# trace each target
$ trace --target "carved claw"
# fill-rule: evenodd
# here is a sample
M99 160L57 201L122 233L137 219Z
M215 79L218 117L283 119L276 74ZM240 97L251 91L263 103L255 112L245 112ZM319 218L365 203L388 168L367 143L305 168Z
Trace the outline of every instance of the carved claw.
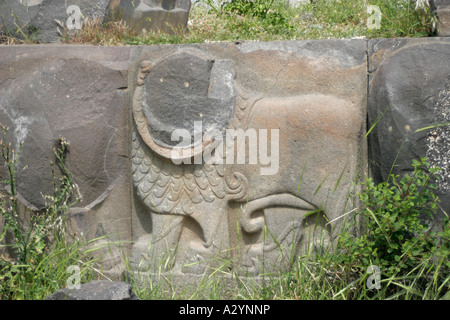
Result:
M312 211L318 209L304 200L295 196L291 194L280 194L276 195L273 195L260 199L255 200L245 204L242 210L243 213L240 220L242 226L245 231L249 233L254 233L263 230L264 222L262 217L255 218L251 218L251 214L256 211L259 210L272 207L286 207L295 208L307 211Z

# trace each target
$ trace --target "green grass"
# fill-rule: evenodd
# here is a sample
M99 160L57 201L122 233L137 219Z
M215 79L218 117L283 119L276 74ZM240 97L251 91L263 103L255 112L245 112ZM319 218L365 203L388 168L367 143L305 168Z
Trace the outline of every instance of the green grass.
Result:
M8 128L1 126L3 137L0 141L0 155L3 159L6 170L1 183L9 186L10 194L0 193L0 219L2 223L0 231L0 300L42 300L55 291L68 285L71 279L71 275L68 271L68 266L77 266L79 273L76 277L81 281L86 282L96 278L98 274L95 268L96 261L91 254L97 249L94 244L98 239L87 241L70 237L65 227L69 209L78 201L78 190L69 170L65 167L65 158L69 145L63 137L58 140L58 146L54 150L55 160L51 166L54 190L53 194L45 196L46 208L40 212L29 212L25 209L20 209L16 187L17 183L16 179L22 143L17 150L13 149L11 143L6 142Z
M254 279L243 277L228 268L231 265L238 265L238 261L219 259L213 262L210 274L206 274L196 286L194 291L185 288L181 291L176 289L177 279L165 278L166 274L157 274L152 277L166 280L146 287L135 284L135 289L140 299L222 299L267 300L440 300L450 300L450 219L445 211L440 231L429 231L421 218L428 216L433 219L439 207L439 198L434 195L435 187L431 180L438 169L430 166L425 159L413 160L414 174L401 177L394 176L388 181L375 186L371 179L367 179L363 189L357 196L362 200L360 206L344 214L338 219L347 221L338 230L336 240L330 247L323 239L313 239L305 246L309 249L300 256L296 256L291 269L286 272L261 274L265 281L259 282ZM223 276L233 279L234 286L228 287L220 280ZM439 124L425 128L428 129L449 124ZM379 118L370 129L366 137L377 124ZM375 264L379 269L370 270ZM144 275L144 281L148 279L149 275Z
M145 286L139 285L139 276L133 275L128 278L139 298L144 300L163 299L203 299L218 300L231 299L254 300L332 300L383 300L388 299L425 300L449 299L450 279L450 224L448 216L443 221L442 230L434 234L419 225L419 216L424 207L432 216L438 208L439 199L432 194L435 187L430 183L434 170L424 170L427 164L424 160L413 164L418 170L415 175L375 186L368 182L359 195L363 202L361 206L343 215L349 221L342 225L336 241L331 246L321 238L312 238L301 255L289 258L293 263L289 271L274 273L264 273L259 276L264 282L240 275L231 267L240 264L232 258L211 258L209 271L196 280L194 287L177 287L180 279L167 273L160 272L154 275L142 274ZM59 147L55 149L55 167L60 169L61 177L55 180L55 193L49 198L48 207L43 214L31 217L25 229L18 219L17 199L14 195L15 177L18 163L17 153L3 139L0 145L9 175L3 182L10 185L13 196L2 195L1 212L7 226L0 235L0 241L8 232L14 234L16 240L0 247L8 246L15 254L7 256L2 255L0 261L0 299L43 299L58 289L66 287L69 281L68 266L75 265L80 267L82 283L105 277L97 268L92 253L99 248L94 246L98 238L88 242L77 239L68 240L63 232L65 219L61 219L76 199L76 188L72 181L70 172L64 165L64 151L69 147L65 139L59 139ZM353 232L362 220L370 229L360 233ZM369 265L379 265L380 275L369 273ZM368 285L371 277L377 279L380 288L372 288ZM411 213L405 218L398 214L400 206ZM392 259L384 254L384 247L393 252ZM223 279L232 279L232 286ZM167 259L161 265L171 263ZM412 201L421 204L413 206ZM127 270L133 272L127 263Z
M362 300L431 300L448 299L450 284L448 243L435 248L434 255L418 262L408 272L398 273L387 276L384 269L381 270L376 282L370 279L378 274L369 273L367 268L361 270L358 265L352 265L345 263L336 263L336 257L343 254L338 248L325 246L323 242L319 242L316 252L307 252L295 260L291 270L287 272L277 273L268 273L260 275L265 281L257 281L250 277L244 277L227 270L226 266L233 264L232 260L222 260L222 264L210 269L210 273L206 274L193 286L180 286L180 280L164 274L131 276L130 280L134 285L134 291L141 300L176 300L180 299L195 300L201 299L214 300ZM442 239L448 242L450 233L449 225L445 226L446 234ZM223 280L224 276L232 281L231 287ZM378 283L380 287L369 287L369 283ZM147 285L138 285L137 279L142 281ZM149 281L152 277L156 282Z
M169 273L139 274L130 278L137 294L142 300L170 299L297 300L437 300L450 299L450 220L445 211L441 230L436 232L427 229L422 216L435 217L439 204L439 199L434 194L435 187L431 181L438 169L431 167L424 158L419 161L413 160L414 173L401 178L393 176L390 183L386 182L376 185L368 178L363 190L358 194L362 204L349 212L343 214L340 219L349 218L342 224L335 240L332 244L327 243L322 236L318 237L308 236L309 240L301 244L308 249L294 257L292 267L288 271L275 273L263 272L256 278L242 276L228 266L236 266L240 263L232 259L212 258L209 271L193 285L180 284L182 280ZM147 285L139 285L138 280L143 281ZM186 276L185 279L191 279L195 276Z
M200 43L204 42L252 40L261 41L315 39L366 37L367 38L414 37L430 36L434 34L433 22L435 19L430 10L415 10L415 5L413 1L394 0L374 0L370 1L360 0L324 0L294 8L285 6L283 1L256 0L251 3L258 3L249 9L244 5L250 2L247 0L234 0L235 6L223 4L207 6L198 5L191 9L188 31L182 31L172 35L154 33L138 34L132 34L123 24L117 29L117 23L105 27L117 31L103 34L101 30L96 31L96 37L89 36L86 40L101 44L115 44L142 45L180 43ZM367 22L372 13L367 13L367 5L376 5L380 8L382 15L379 28L368 29ZM82 31L77 40L67 39L68 43L75 41L83 42L85 38ZM114 35L109 38L110 33Z
M368 29L367 24L370 15L367 11L367 5L365 0L327 0L317 1L313 4L307 4L297 8L285 7L284 1L276 0L271 2L269 9L265 14L255 9L232 10L236 5L230 9L225 4L215 7L196 6L192 9L190 15L189 31L175 36L160 35L156 34L139 35L129 38L124 38L124 42L129 44L187 43L196 42L253 40L263 41L284 40L343 38L365 37L369 38L398 37L420 37L433 35L433 16L430 11L414 10L414 5L412 1L405 2L401 0L375 0L367 2L367 4L380 6L382 17L379 29ZM259 4L268 6L268 0L254 1ZM247 0L233 0L238 4Z
M259 2L259 6L250 8L236 1L236 7L193 8L190 15L189 31L172 35L152 33L138 34L128 29L123 22L103 24L98 21L85 21L84 27L77 35L70 35L61 27L62 42L67 43L87 43L105 45L131 45L177 43L196 43L220 41L259 40L257 41L340 38L421 37L433 35L434 18L429 10L416 11L412 1L381 0L366 1L356 0L327 1L323 0L297 8L287 8L280 2ZM430 253L418 259L407 269L380 275L380 289L370 289L366 283L373 274L367 273L367 263L363 264L357 259L339 259L345 252L345 248L320 246L315 253L309 252L295 259L292 269L288 272L264 275L265 282L259 283L233 273L228 267L237 263L231 260L217 259L211 272L202 278L195 290L178 291L173 287L155 283L148 287L133 286L140 299L251 299L255 300L292 299L312 300L349 299L449 299L449 222L436 239L442 239L429 248ZM36 233L23 230L16 219L17 203L13 193L13 198L2 198L2 216L7 216L9 229L20 241L12 246L22 254L17 257L2 256L0 260L0 299L42 299L58 289L66 286L69 277L67 265L81 265L82 283L101 276L101 272L95 269L95 259L91 259L89 244L83 241L68 242L62 237L47 246L49 233L43 231L47 220L33 220ZM72 195L70 172L65 169L61 152L54 154L63 176L62 189L55 183L57 193L50 198L49 209L56 220L59 216L54 214L68 209L66 189ZM377 5L381 8L382 18L379 29L368 29L366 23L369 16L366 9L367 4ZM14 155L6 144L2 143L3 156L10 171L9 183L14 194ZM221 279L223 275L234 278L237 287L231 289L223 284ZM12 44L20 41L4 35L2 42ZM374 221L380 228L381 235L387 234L375 216ZM24 42L33 43L34 37L25 38ZM169 284L177 279L166 279ZM7 235L4 229L0 238ZM370 216L375 212L369 207ZM356 218L357 212L350 212ZM399 253L400 258L407 253Z
M295 8L286 6L284 0L233 0L230 4L224 3L206 5L202 4L194 6L191 10L187 30L179 30L173 35L150 32L139 34L129 29L124 22L116 22L103 24L98 20L84 20L83 29L72 35L60 21L58 27L63 43L87 43L105 45L141 45L195 43L222 41L230 42L243 40L266 41L340 38L354 38L425 37L434 35L436 19L429 8L415 10L415 0L318 0L311 4L305 4ZM367 23L374 12L367 12L368 5L375 5L380 8L382 16L379 27L369 29ZM3 36L0 43L12 44L20 42L35 43L36 35L25 35L21 33L22 42L9 36ZM208 0L202 1L208 4Z

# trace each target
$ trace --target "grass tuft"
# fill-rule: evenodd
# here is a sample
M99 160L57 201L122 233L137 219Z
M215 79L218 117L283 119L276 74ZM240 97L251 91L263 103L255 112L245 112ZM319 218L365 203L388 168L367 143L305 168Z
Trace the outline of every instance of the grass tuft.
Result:
M204 0L193 6L190 12L187 30L178 30L172 34L157 32L137 32L130 29L124 21L103 23L100 19L84 19L81 30L69 30L63 22L55 20L55 27L59 32L62 43L71 44L83 43L108 46L194 43L213 42L232 42L244 40L263 41L343 38L427 37L435 35L437 18L428 5L416 6L416 0L318 0L295 7L289 6L282 0L240 0L222 1L216 4L210 0ZM0 37L0 44L37 43L37 30L29 34L19 27L18 39L5 31ZM369 25L374 16L374 12L368 10L368 6L378 6L382 18L376 28Z

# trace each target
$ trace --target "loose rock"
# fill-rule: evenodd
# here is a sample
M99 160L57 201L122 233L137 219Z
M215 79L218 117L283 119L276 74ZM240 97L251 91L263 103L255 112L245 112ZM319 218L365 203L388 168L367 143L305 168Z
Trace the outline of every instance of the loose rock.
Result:
M106 280L104 281L92 281L88 283L80 285L80 287L71 289L65 288L57 291L45 299L48 300L139 300L128 283L122 282L111 282Z

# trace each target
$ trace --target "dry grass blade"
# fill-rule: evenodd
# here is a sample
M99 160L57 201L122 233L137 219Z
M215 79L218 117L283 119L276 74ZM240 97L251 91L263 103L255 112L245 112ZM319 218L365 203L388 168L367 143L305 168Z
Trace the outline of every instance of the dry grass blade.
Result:
M62 42L68 44L76 44L81 43L107 45L120 45L124 44L124 39L129 37L136 36L136 33L128 28L126 22L122 21L103 23L100 18L91 19L87 18L83 22L81 30L70 30L63 24L59 21L56 21L59 26L63 27L63 31L60 33Z

